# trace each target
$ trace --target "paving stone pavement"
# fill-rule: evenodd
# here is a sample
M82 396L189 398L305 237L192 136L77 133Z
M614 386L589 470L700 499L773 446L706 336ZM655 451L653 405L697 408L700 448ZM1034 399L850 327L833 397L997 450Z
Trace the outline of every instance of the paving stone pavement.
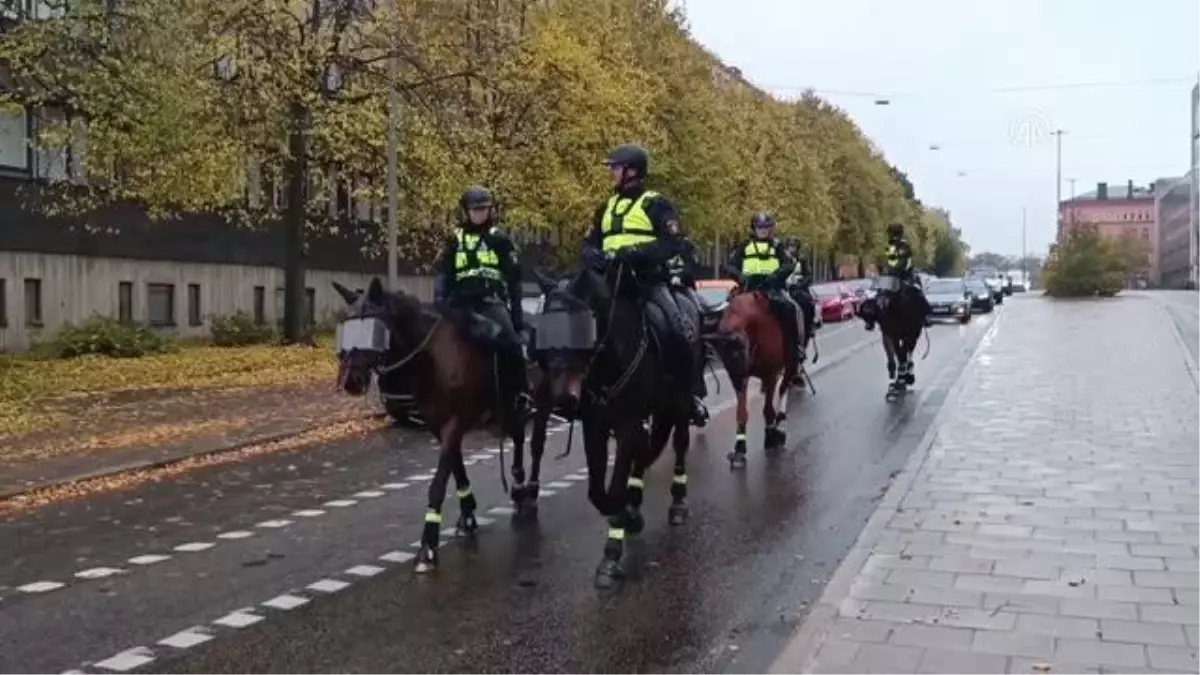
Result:
M984 338L936 422L929 446L913 456L788 648L772 668L773 672L1039 673L1120 672L1197 672L1198 450L1198 396L1168 316L1153 301L1135 297L1064 303L1030 296L1009 302L993 330Z

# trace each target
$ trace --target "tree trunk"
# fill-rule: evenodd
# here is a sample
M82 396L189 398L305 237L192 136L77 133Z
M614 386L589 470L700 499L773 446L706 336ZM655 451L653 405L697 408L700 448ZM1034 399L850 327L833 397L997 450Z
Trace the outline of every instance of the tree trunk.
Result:
M830 250L828 254L828 260L830 279L834 281L840 280L840 269L838 265L838 255L836 250Z
M312 343L306 312L304 241L306 214L308 169L307 152L308 111L300 101L290 103L291 122L288 141L289 152L284 165L285 180L287 185L287 200L284 217L286 247L285 254L285 277L283 341L286 345L301 342Z

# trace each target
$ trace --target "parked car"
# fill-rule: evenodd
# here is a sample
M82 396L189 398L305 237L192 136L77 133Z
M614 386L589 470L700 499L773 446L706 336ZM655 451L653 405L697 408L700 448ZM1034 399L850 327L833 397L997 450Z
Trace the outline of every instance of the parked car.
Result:
M927 281L924 288L925 294L933 310L933 318L954 319L962 323L968 323L972 315L971 306L972 295L963 278L938 278Z
M812 285L811 291L823 322L836 322L845 320L855 316L855 296L844 283L836 282Z
M971 293L971 306L973 310L983 313L989 313L993 311L996 303L992 291L983 280L977 277L969 277L965 279L966 290Z
M850 289L855 299L855 314L859 313L865 300L874 295L874 286L876 282L876 277L865 277L867 278L856 279L845 282Z

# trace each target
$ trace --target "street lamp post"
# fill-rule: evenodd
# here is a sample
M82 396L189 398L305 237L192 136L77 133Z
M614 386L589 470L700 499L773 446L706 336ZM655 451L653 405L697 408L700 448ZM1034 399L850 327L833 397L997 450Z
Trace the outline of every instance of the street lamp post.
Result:
M1056 139L1056 227L1058 235L1061 236L1062 228L1061 210L1062 196L1062 137L1065 131L1061 129L1057 129L1053 133Z

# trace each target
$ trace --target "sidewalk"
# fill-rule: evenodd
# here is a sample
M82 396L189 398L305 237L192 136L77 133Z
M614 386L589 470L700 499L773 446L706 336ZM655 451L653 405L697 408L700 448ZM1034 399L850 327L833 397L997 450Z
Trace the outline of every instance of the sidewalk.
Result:
M1033 297L1014 299L981 344L922 447L899 476L798 633L771 672L1074 673L1083 672L1197 672L1198 406L1197 391L1169 316L1152 300L1135 297L1066 303Z
M354 398L341 394L328 382L254 388L139 391L88 397L58 404L70 422L54 429L2 439L0 447L0 498L49 485L246 445L382 412L377 397Z

